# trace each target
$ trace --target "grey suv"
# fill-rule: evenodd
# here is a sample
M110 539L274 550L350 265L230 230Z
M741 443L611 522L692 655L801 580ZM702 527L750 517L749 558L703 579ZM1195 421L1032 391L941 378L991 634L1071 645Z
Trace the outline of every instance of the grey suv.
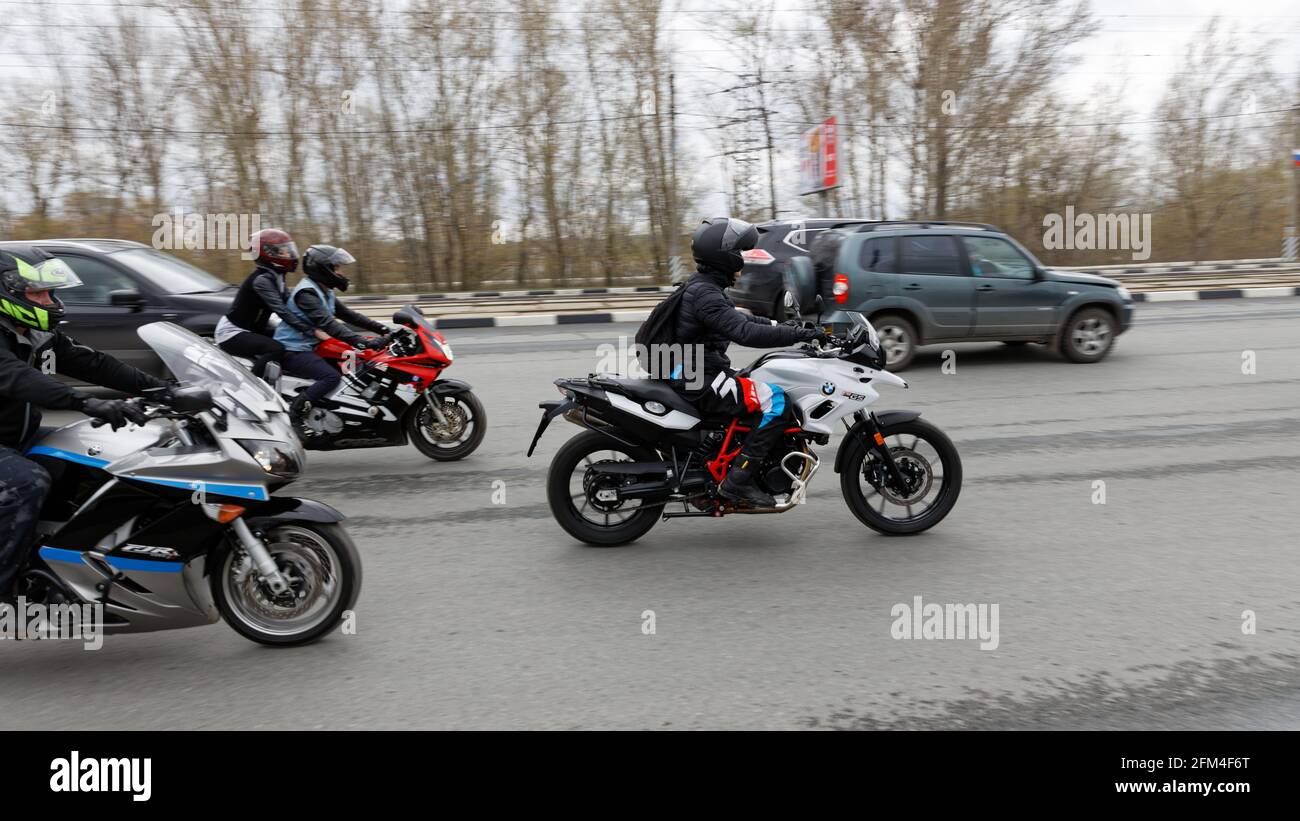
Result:
M973 341L1001 341L1013 345L1037 342L1057 347L1071 362L1097 362L1107 355L1116 337L1130 327L1133 310L1131 294L1117 281L1084 273L1046 269L1031 253L1004 232L991 225L937 221L879 221L823 232L810 249L810 256L790 259L784 284L797 304L808 308L820 293L825 304L824 324L847 324L846 311L862 311L878 329L892 371L908 367L919 345Z

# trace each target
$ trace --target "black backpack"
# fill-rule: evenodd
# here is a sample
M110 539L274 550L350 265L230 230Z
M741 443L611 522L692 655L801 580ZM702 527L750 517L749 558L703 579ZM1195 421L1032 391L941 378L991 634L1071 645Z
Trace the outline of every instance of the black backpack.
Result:
M656 379L667 379L671 374L655 373L653 369L662 367L665 363L663 359L652 354L653 346L670 345L677 342L676 333L676 323L685 291L684 283L676 286L675 290L655 307L641 325L635 336L635 352L641 367ZM673 366L677 364L675 356Z

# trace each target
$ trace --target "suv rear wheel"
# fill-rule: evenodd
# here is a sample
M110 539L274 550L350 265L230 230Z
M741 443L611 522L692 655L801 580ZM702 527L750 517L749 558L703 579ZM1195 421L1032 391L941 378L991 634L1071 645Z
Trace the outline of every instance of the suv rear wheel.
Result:
M906 319L898 315L884 314L871 319L872 324L876 329L886 356L886 368L893 373L909 367L914 358L918 339L914 326Z
M1061 353L1069 360L1078 363L1091 363L1099 361L1105 357L1114 343L1116 323L1112 315L1104 309L1095 307L1088 307L1080 310L1071 316L1064 326L1060 340Z

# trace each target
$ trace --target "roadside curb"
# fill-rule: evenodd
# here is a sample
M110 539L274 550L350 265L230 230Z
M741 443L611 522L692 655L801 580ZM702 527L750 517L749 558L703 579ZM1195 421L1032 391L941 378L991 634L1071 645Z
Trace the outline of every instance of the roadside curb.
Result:
M1300 287L1286 286L1277 286L1273 287L1162 291L1137 292L1132 294L1135 302L1191 301L1232 298L1300 296Z
M437 329L454 329L504 327L522 327L612 323L621 322L642 322L649 316L650 309L637 310L611 311L607 310L584 313L544 314L528 314L494 317L451 317L431 319ZM1300 287L1283 286L1279 287L1138 292L1132 294L1135 303L1189 301L1260 297L1285 297L1300 296Z

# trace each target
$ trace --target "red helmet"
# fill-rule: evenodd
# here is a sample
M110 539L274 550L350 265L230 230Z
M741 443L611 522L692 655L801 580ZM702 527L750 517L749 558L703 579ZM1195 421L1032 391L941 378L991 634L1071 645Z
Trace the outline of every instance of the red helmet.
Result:
M296 245L288 233L278 229L270 228L258 231L250 239L250 247L256 254L256 262L260 265L265 265L285 274L291 273L297 269L299 258Z

